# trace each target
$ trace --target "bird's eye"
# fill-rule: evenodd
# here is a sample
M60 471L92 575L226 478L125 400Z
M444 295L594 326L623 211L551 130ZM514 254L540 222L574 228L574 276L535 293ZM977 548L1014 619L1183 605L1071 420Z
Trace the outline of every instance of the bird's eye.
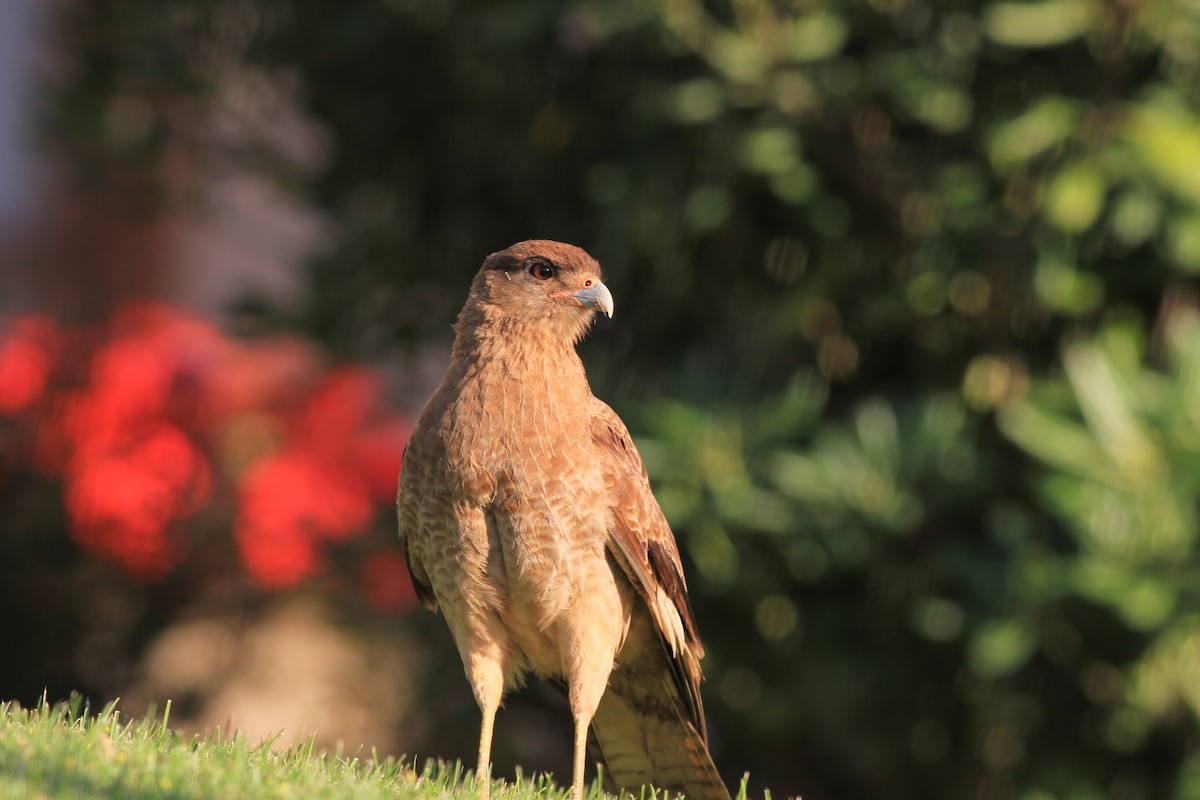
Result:
M537 279L544 281L554 277L555 273L554 267L546 262L538 260L531 264L528 270L531 275Z

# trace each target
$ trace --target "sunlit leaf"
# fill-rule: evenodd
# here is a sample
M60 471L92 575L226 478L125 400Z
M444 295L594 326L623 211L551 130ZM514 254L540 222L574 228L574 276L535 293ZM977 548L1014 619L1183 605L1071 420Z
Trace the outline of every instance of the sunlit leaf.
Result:
M1200 273L1200 213L1175 215L1168 223L1166 241L1168 253L1173 263L1187 273Z
M1177 596L1172 586L1163 581L1152 578L1148 578L1137 582L1122 597L1120 605L1121 617L1133 628L1147 631L1156 629L1166 622L1176 607Z
M1048 187L1044 204L1046 214L1052 224L1065 231L1075 233L1084 231L1093 224L1103 207L1104 196L1107 190L1107 185L1103 175L1095 166L1085 162L1080 162L1067 167L1058 173Z
M997 420L1005 434L1032 455L1057 468L1103 480L1117 481L1117 474L1094 439L1084 427L1029 402L1023 402L1001 409Z
M918 119L927 123L932 129L941 133L954 133L962 130L970 124L974 111L974 102L969 94L953 86L941 85L932 87L921 92L921 99L913 108Z
M796 19L785 25L785 36L788 54L795 60L804 62L821 60L837 54L843 48L848 33L846 24L841 17L831 13L818 13Z
M988 678L997 678L1012 674L1023 666L1033 654L1036 644L1036 633L1028 621L1018 619L992 621L984 624L972 634L969 644L970 665L976 674Z
M718 81L706 78L698 78L686 82L675 88L671 96L671 109L676 119L688 123L702 123L711 121L723 111L725 104L725 93Z
M898 425L895 414L889 405L881 401L875 401L864 404L855 415L855 429L864 453L877 467L894 473L899 466L900 447Z
M1200 205L1200 119L1190 112L1163 102L1157 105L1145 104L1132 107L1127 117L1125 134L1159 183L1179 198Z
M1051 97L1039 101L1022 114L998 126L989 137L988 150L992 163L999 169L1009 169L1022 163L1063 143L1074 134L1082 112L1079 102L1060 97Z
M1034 276L1034 289L1039 300L1052 311L1074 316L1085 314L1095 310L1103 300L1104 284L1097 276L1079 270L1053 257L1045 257L1038 263Z
M767 174L787 172L799 163L799 143L794 130L781 127L770 127L752 131L743 138L741 148L741 161L750 170Z
M1162 204L1156 195L1146 191L1132 191L1124 194L1118 199L1112 219L1112 229L1117 238L1125 245L1131 247L1137 246L1149 240L1158 230L1162 222Z
M750 83L760 80L769 68L770 60L759 44L749 37L730 31L723 31L716 37L710 52L710 56L714 64L731 80Z
M798 163L789 169L770 175L770 185L774 193L781 199L789 203L800 204L808 202L812 197L818 185L818 177L814 170L804 163Z
M1130 701L1151 714L1162 717L1174 714L1183 703L1195 718L1200 718L1200 624L1193 615L1177 621L1165 635L1161 635L1134 668L1129 694Z
M990 4L983 12L983 30L988 37L999 44L1020 48L1035 48L1056 46L1085 34L1091 27L1095 11L1093 4L1084 0L1045 0L1041 2L998 2Z
M1130 388L1121 382L1105 355L1096 347L1087 343L1078 343L1067 348L1064 354L1064 366L1090 430L1115 463L1135 482L1154 481L1163 477L1162 455L1136 415L1129 397Z

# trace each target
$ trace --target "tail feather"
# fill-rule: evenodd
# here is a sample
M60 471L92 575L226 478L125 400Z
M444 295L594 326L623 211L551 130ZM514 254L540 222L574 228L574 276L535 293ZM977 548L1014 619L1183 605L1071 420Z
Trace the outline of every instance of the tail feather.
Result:
M682 794L691 800L729 800L730 796L718 773L700 733L691 722L668 707L638 708L628 699L609 689L602 700L592 723L592 733L596 747L605 765L606 783L613 789L651 785L672 795Z
M700 692L702 647L695 637L694 623L688 626L692 637L669 638L650 606L633 598L628 630L620 649L606 689L590 724L590 735L595 750L605 765L605 777L608 788L629 790L636 796L640 787L652 786L671 796L682 794L691 800L731 800L708 751L703 708Z

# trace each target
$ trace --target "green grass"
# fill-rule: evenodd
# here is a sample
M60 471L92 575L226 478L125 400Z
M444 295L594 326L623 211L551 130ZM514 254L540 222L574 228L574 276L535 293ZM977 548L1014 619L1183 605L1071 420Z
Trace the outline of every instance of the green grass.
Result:
M316 752L311 742L286 749L273 749L274 741L252 744L242 735L227 736L218 729L204 737L186 738L168 729L169 705L163 717L124 721L113 703L97 714L91 714L78 697L68 703L25 710L14 704L0 704L0 799L120 798L124 800L306 798L474 798L473 776L460 766L430 762L420 771L411 763L395 759L363 758ZM493 790L495 800L558 800L568 795L544 775L533 779L520 778L514 783L495 782ZM600 791L594 786L588 796L598 799Z
M404 760L369 758L317 752L311 741L286 749L275 749L273 739L253 745L242 735L227 736L218 729L203 737L186 738L168 728L170 705L162 716L125 721L112 703L94 715L77 696L71 702L25 710L14 703L0 704L0 800L41 800L107 798L126 800L210 799L231 800L335 798L443 799L470 800L476 796L473 775L460 765L429 761L421 770ZM493 800L565 800L569 795L544 774L530 779L519 775L514 783L494 781L492 791ZM599 800L604 796L596 782L587 792L587 800ZM745 800L745 780L737 799ZM653 793L646 791L642 800L651 800Z

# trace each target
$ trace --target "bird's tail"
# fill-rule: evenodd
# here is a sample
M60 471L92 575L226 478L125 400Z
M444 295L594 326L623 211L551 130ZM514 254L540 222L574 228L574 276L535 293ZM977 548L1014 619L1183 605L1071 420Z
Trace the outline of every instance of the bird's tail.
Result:
M645 703L645 697L635 699L621 695L611 686L602 699L592 722L591 729L594 745L605 766L605 784L610 789L626 788L637 794L637 787L649 785L674 795L682 794L690 800L730 800L730 796L718 773L709 753L704 738L680 707L673 687L664 685L660 703Z

